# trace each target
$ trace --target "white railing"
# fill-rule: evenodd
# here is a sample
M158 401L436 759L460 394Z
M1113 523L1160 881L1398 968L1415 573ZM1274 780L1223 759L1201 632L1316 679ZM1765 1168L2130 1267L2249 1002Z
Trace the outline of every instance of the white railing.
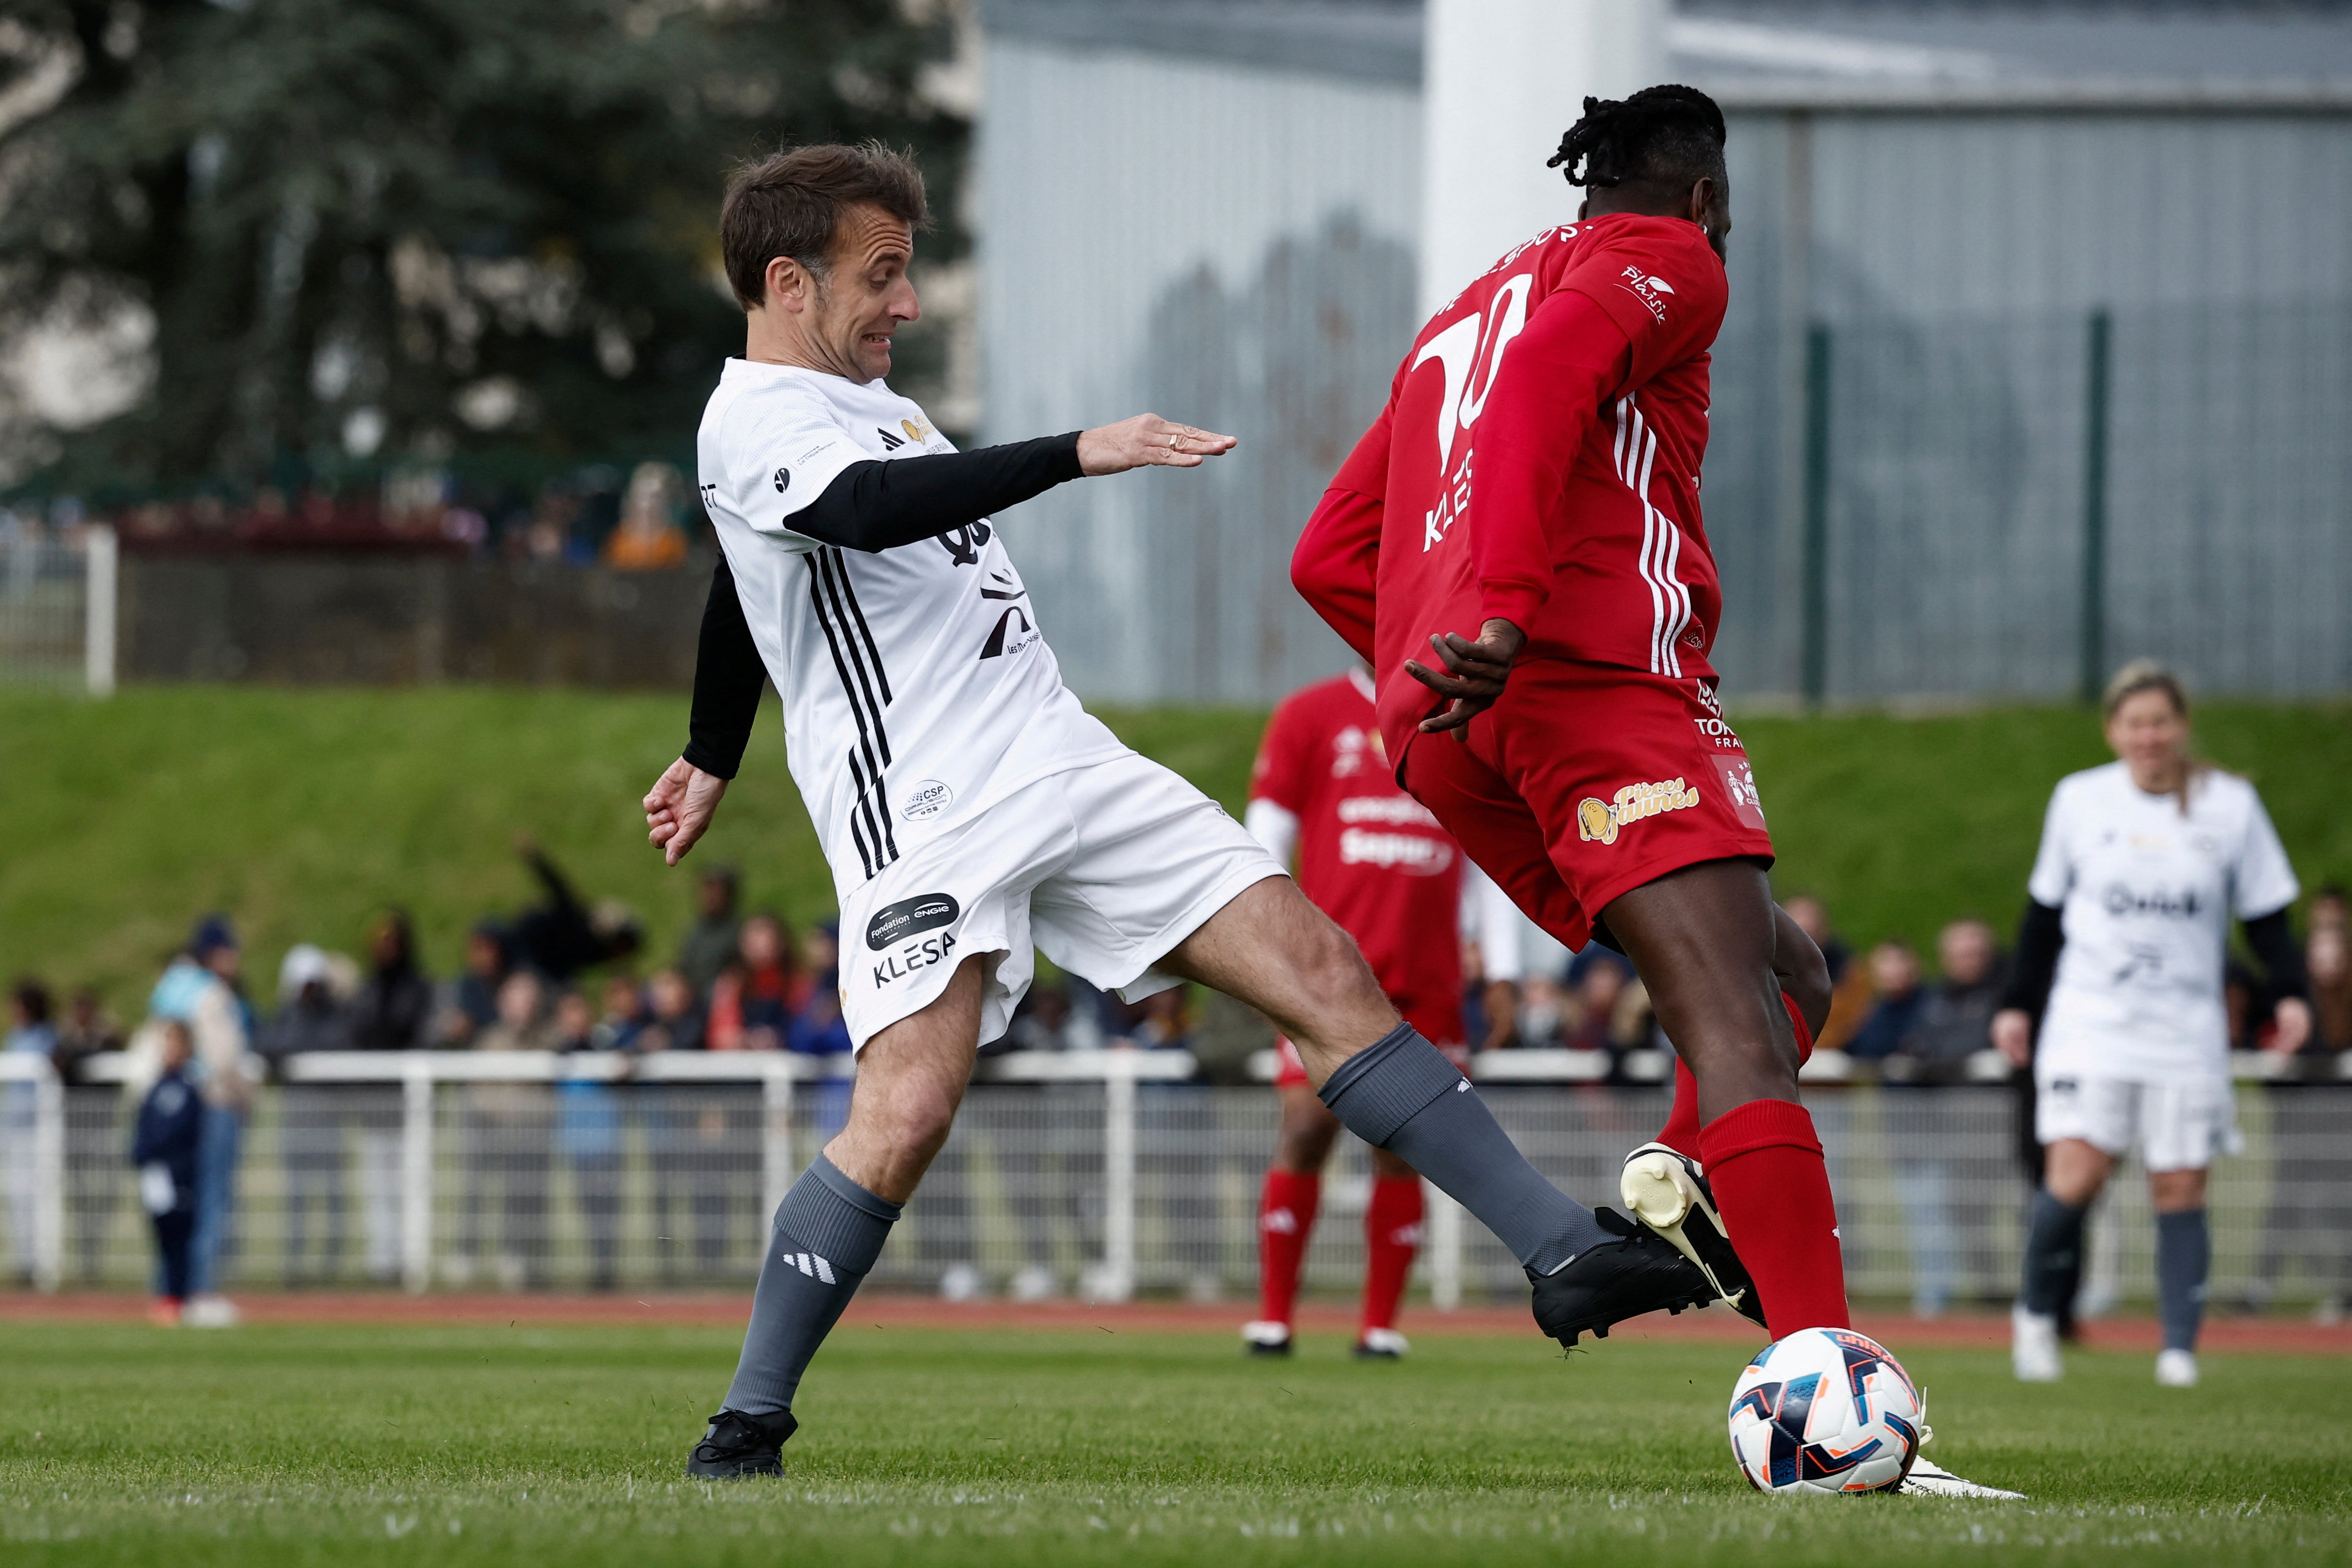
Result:
M561 1083L758 1084L761 1087L761 1210L772 1216L808 1160L796 1157L793 1120L796 1084L854 1080L854 1060L845 1054L820 1058L783 1052L701 1052L635 1056L623 1052L405 1051L308 1053L286 1060L282 1079L295 1085L399 1085L402 1090L399 1149L402 1282L411 1292L429 1290L434 1273L436 1091L441 1084ZM1188 1051L1112 1049L1066 1052L1013 1052L979 1061L973 1081L983 1083L1102 1083L1103 1254L1087 1273L1094 1295L1108 1300L1128 1300L1136 1283L1136 1084L1192 1079L1197 1064ZM0 1082L15 1076L36 1083L40 1098L36 1145L43 1215L39 1289L56 1289L63 1237L64 1102L56 1075L44 1058L19 1053L0 1058ZM84 1074L94 1082L129 1082L137 1070L131 1058L119 1053L88 1061Z
M96 697L110 695L116 683L118 542L110 528L93 524L68 543L21 527L0 534L0 680L18 680L69 688L79 685Z
M384 1280L415 1291L480 1281L487 1267L510 1285L737 1284L757 1265L774 1207L845 1113L849 1061L770 1053L584 1054L406 1052L298 1055L257 1101L246 1142L235 1283ZM1017 1294L1024 1273L1098 1300L1152 1291L1215 1295L1246 1288L1255 1252L1255 1194L1274 1142L1277 1106L1263 1090L1182 1086L1195 1065L1186 1053L1118 1050L984 1058L957 1130L896 1233L875 1278L890 1288L941 1288L957 1270ZM2000 1292L2012 1279L2024 1181L2015 1156L2015 1099L2000 1085L1884 1092L1827 1052L1807 1075L1839 1200L1853 1289L1880 1298L1947 1281L1959 1301ZM103 1087L62 1089L40 1055L0 1053L0 1172L8 1183L7 1244L44 1290L68 1280L128 1285L143 1277L147 1241L125 1163L132 1101ZM2215 1172L2216 1299L2286 1276L2290 1294L2326 1296L2325 1253L2352 1205L2352 1094L2249 1089L2239 1097L2249 1155ZM1612 1084L1598 1054L1525 1051L1481 1054L1473 1064L1506 1128L1549 1177L1585 1202L1613 1202L1616 1162L1664 1120L1670 1059L1626 1061ZM1517 1267L1484 1230L1433 1192L1421 1274L1436 1306L1514 1291ZM1363 1149L1350 1138L1336 1153L1307 1273L1316 1289L1346 1289L1361 1265L1354 1219L1370 1193ZM2118 1181L2101 1266L2126 1293L2145 1293L2140 1184ZM89 1077L127 1086L131 1064L119 1056L89 1063ZM2235 1064L2254 1083L2289 1064L2250 1057ZM365 1234L345 1233L347 1198Z

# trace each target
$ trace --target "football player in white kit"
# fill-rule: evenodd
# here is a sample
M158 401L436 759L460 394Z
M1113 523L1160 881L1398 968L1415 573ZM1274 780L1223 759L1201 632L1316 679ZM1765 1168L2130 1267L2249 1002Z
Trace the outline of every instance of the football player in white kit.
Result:
M1257 1007L1296 1044L1316 1089L1346 1126L1414 1167L1491 1228L1527 1268L1540 1322L1577 1333L1713 1299L1703 1272L1635 1221L1583 1208L1552 1187L1514 1148L1468 1081L1391 1008L1351 938L1308 902L1258 841L1183 779L1122 746L1066 689L992 515L1063 482L1152 465L1189 468L1233 448L1234 438L1144 415L1097 429L960 454L887 382L893 333L919 312L906 269L927 210L920 174L905 157L871 145L797 148L738 170L721 214L721 253L747 321L746 357L726 362L698 436L700 492L724 552L704 618L688 747L645 798L650 838L675 865L703 832L739 763L767 678L782 694L791 768L823 841L841 903L843 1014L860 1057L848 1121L779 1206L734 1385L688 1462L689 1474L730 1478L779 1473L796 1386L949 1133L980 1043L1002 1034L1032 976L1033 950L1129 999L1190 978Z
M2210 1248L2205 1212L2207 1166L2236 1141L2222 983L2231 916L2238 917L2276 996L2276 1049L2294 1051L2311 1030L2301 960L2286 920L2299 886L2252 784L2195 760L2189 750L2188 703L2179 681L2158 664L2137 660L2116 674L2104 698L2105 736L2119 760L2063 779L2049 806L2019 942L2015 978L1992 1024L1993 1042L2016 1065L2032 1064L2037 1092L2035 1135L2047 1153L2029 1225L2022 1287L2013 1317L2013 1371L2021 1381L2054 1381L2061 1375L2057 1313L2078 1278L2084 1215L2119 1159L2137 1144L2147 1166L2158 1229L2158 1271L2164 1338L2156 1379L2167 1386L2191 1386Z

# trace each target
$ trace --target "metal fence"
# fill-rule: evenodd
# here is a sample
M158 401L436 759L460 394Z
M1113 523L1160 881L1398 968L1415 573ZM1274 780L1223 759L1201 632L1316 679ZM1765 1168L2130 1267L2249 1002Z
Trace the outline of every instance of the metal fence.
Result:
M0 684L17 683L109 694L115 683L117 545L112 529L96 526L82 529L70 542L13 526L0 530Z
M849 1084L804 1058L650 1058L625 1082L614 1058L418 1054L296 1059L297 1082L263 1091L247 1130L226 1283L231 1290L404 1283L410 1290L741 1287L757 1272L774 1203L845 1114ZM1255 1281L1255 1207L1279 1110L1270 1092L1156 1081L1191 1069L1182 1054L1112 1051L1008 1057L985 1064L950 1140L892 1237L873 1278L884 1288L1026 1296L1244 1298ZM1916 1089L1826 1085L1808 1092L1839 1200L1850 1287L1857 1296L1933 1307L2006 1300L2016 1277L2026 1181L2018 1154L2017 1101L2006 1085ZM2352 1084L2242 1088L2243 1154L2214 1167L2212 1299L2313 1302L2343 1294L2352 1244ZM124 1158L131 1103L114 1088L62 1089L25 1057L0 1060L0 1174L6 1185L6 1257L43 1285L135 1287L148 1279L152 1256ZM1612 1202L1621 1157L1664 1123L1664 1088L1503 1081L1534 1067L1514 1051L1482 1060L1496 1115L1546 1176L1585 1202ZM1420 1279L1434 1303L1517 1300L1525 1283L1502 1247L1442 1197L1433 1202ZM2151 1300L2153 1228L2137 1171L2123 1172L2095 1220L2092 1294L2104 1300ZM1359 1286L1368 1176L1361 1145L1343 1139L1306 1270L1308 1290L1344 1295Z

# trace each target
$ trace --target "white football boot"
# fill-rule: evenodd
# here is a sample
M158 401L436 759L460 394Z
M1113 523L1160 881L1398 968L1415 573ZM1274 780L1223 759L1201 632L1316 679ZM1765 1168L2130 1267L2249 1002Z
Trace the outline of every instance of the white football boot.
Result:
M2031 1312L2021 1302L2012 1309L2012 1366L2017 1381L2032 1383L2055 1383L2063 1376L2056 1318Z
M2159 1386L2174 1388L2189 1388L2197 1385L2200 1378L2199 1365L2194 1353L2186 1349L2168 1348L2160 1351L2155 1364L2155 1380Z
M1260 1320L1244 1323L1241 1332L1248 1354L1253 1356L1286 1357L1293 1352L1291 1325L1281 1322Z
M1353 1354L1359 1360L1400 1360L1409 1353L1410 1347L1406 1335L1391 1328L1373 1328L1365 1330L1354 1348Z
M1990 1500L2023 1500L2025 1494L1982 1485L1963 1479L1916 1453L1911 1467L1903 1479L1893 1490L1897 1495L1942 1497ZM1926 1420L1925 1390L1921 1391L1920 1448L1934 1440L1934 1429Z
M1733 1249L1698 1162L1665 1145L1653 1141L1629 1154L1621 1171L1621 1197L1633 1218L1680 1252L1700 1270L1717 1299L1761 1326L1764 1313L1749 1276Z

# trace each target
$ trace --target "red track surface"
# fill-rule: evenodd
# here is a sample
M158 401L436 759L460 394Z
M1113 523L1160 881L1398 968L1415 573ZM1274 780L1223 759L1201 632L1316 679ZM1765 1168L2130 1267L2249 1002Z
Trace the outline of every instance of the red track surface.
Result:
M237 1302L249 1323L359 1323L542 1326L699 1326L740 1328L749 1312L749 1293L635 1295L299 1293L242 1295ZM986 1331L1234 1333L1250 1311L1246 1303L944 1302L936 1299L879 1293L857 1299L843 1322L849 1326ZM2206 1351L2305 1355L2352 1355L2352 1325L2325 1326L2300 1320L2225 1318L2208 1322L2201 1344ZM0 1323L144 1321L146 1300L124 1292L0 1293ZM1905 1315L1864 1313L1857 1326L1892 1344L1994 1349L2008 1343L2006 1316L1957 1315L1927 1322ZM1443 1314L1423 1307L1409 1312L1402 1327L1419 1337L1536 1336L1524 1308L1476 1307ZM1614 1331L1622 1339L1758 1343L1761 1331L1720 1309L1636 1321ZM2158 1343L2158 1326L2148 1319L2121 1319L2087 1324L2085 1340L2092 1348L2152 1352ZM1299 1311L1301 1334L1339 1339L1353 1333L1353 1310L1341 1304L1309 1303Z

